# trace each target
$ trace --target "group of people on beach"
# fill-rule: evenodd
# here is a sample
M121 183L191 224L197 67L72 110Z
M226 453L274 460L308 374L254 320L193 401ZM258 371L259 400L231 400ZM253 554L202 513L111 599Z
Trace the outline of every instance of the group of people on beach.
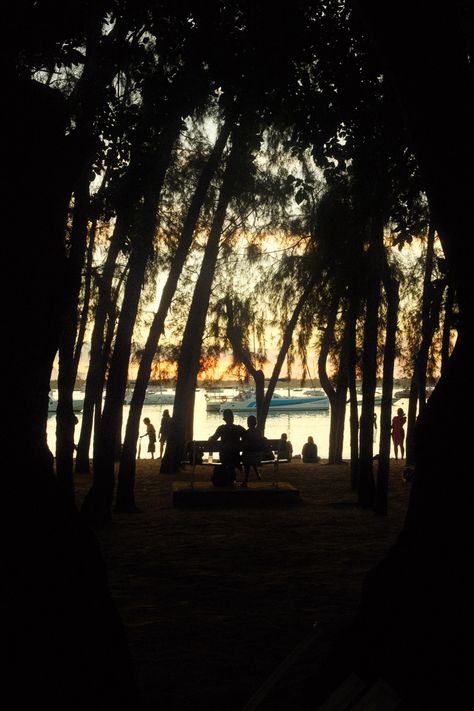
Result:
M243 466L243 477L242 486L246 488L250 473L253 469L257 479L262 479L257 465L264 459L273 459L274 455L267 440L257 426L257 418L251 414L247 419L247 429L234 423L234 413L229 408L223 411L224 424L220 425L209 439L211 441L220 441L220 458L221 466L215 475L235 482L236 470ZM169 436L172 420L168 410L164 410L158 435L160 447L160 459L163 455L163 451ZM276 451L276 455L279 460L291 461L293 454L293 446L286 433L282 433ZM304 463L318 463L320 459L314 439L310 436L303 447L301 458ZM147 416L143 421L146 427L146 431L141 437L148 437L148 451L154 460L157 438L155 427Z
M159 445L160 447L159 458L162 458L165 446L169 436L172 420L168 409L164 409L158 434ZM148 446L147 450L151 455L151 459L154 459L156 448L157 437L155 428L148 417L145 417L143 421L146 427L146 432L139 438L148 437Z
M208 441L220 441L220 456L221 466L215 471L213 479L214 483L230 484L236 480L236 471L243 467L243 480L241 486L247 488L250 473L253 469L258 481L261 477L258 465L265 460L272 460L275 455L268 442L257 426L257 418L251 414L247 419L247 429L234 423L234 415L232 409L225 409L223 413L224 424L219 426ZM291 461L293 454L292 443L288 440L287 433L282 433L275 452L277 459ZM308 442L303 446L302 457L303 462L318 462L319 458L316 445L312 437L308 437Z
M268 451L268 442L257 427L257 421L255 415L250 415L247 419L247 429L234 423L234 415L231 409L227 409L223 411L224 424L219 426L209 440L214 441L221 441L221 460L223 467L228 473L228 477L235 481L235 469L241 467L240 452L242 452L242 462L244 470L244 478L241 486L246 487L251 469L255 472L257 479L261 478L258 465L266 456L273 457L273 452ZM402 408L398 408L396 416L392 418L391 435L396 459L398 459L399 449L402 460L405 455L404 445L406 416ZM160 450L159 457L162 458L164 449L170 433L172 420L169 411L165 409L162 416L158 436ZM302 449L301 458L303 463L319 463L318 449L313 437L309 436ZM278 444L277 455L279 459L291 460L293 456L293 448L286 433L282 433ZM146 431L141 437L148 436L148 450L153 460L155 455L157 437L155 428L147 416L143 421L146 426Z

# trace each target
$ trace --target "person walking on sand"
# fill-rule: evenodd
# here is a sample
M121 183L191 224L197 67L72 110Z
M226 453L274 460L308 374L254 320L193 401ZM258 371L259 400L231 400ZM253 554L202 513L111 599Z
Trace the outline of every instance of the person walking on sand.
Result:
M398 451L400 447L401 458L403 459L405 455L404 441L405 437L404 425L406 422L406 416L402 408L397 408L397 415L392 418L391 433L395 454L395 458L398 459Z
M146 431L141 437L148 436L148 451L151 455L151 459L154 459L154 455L156 448L156 432L155 428L148 417L143 418L143 422L146 426Z
M164 449L168 438L169 437L172 420L168 409L165 409L162 415L158 437L159 438L160 450L159 458L162 459Z

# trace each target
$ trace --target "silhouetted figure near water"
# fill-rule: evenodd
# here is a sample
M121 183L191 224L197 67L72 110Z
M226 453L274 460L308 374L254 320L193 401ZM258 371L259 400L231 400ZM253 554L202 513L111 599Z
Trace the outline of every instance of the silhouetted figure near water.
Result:
M143 437L148 436L148 452L151 453L151 459L154 459L154 453L156 449L156 431L153 425L148 417L145 417L143 421L146 426L147 430L145 434L141 436Z
M312 436L309 436L307 442L303 445L302 454L302 459L303 463L317 463L320 461L320 457L318 455L318 449L316 445Z
M162 458L163 454L164 448L168 439L171 427L172 421L168 408L163 411L160 427L159 434L160 453L158 457Z
M392 419L391 432L392 439L394 447L395 457L398 460L398 451L400 447L401 458L403 459L405 455L404 441L405 437L404 425L406 422L406 417L402 408L397 408L397 415Z
M236 468L241 469L240 454L242 447L242 441L246 433L245 428L240 425L234 424L234 416L232 410L226 408L223 412L224 425L220 425L209 439L209 441L221 441L220 460L222 464L218 476L222 481L222 485L231 484L235 481L236 475ZM213 479L213 484L217 481Z
M247 419L248 428L243 438L243 450L242 459L244 467L244 479L242 483L242 487L246 488L251 468L253 469L259 481L261 477L258 466L263 457L264 443L264 439L260 431L257 427L257 421L255 415L250 415Z
M278 445L277 454L279 459L286 459L291 461L293 453L293 449L292 444L288 439L286 433L282 433Z

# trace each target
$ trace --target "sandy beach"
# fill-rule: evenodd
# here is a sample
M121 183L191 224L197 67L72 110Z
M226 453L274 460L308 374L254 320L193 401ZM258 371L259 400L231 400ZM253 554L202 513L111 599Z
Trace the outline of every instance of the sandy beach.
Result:
M108 573L110 588L126 630L139 685L147 707L169 711L230 711L241 709L283 660L310 634L316 621L324 634L311 644L306 656L324 654L333 632L357 610L363 578L395 540L403 524L411 486L401 479L403 462L392 460L391 466L388 516L382 517L357 507L349 483L349 465L303 464L299 461L280 466L280 479L299 488L301 500L299 506L269 505L247 508L210 508L187 510L172 505L172 481L190 481L191 473L188 469L176 476L159 475L159 462L141 459L137 463L136 499L140 514L115 514L111 525L97 532ZM76 476L78 504L91 484L89 476ZM209 480L211 468L198 467L196 479ZM262 470L264 481L273 479L270 467Z

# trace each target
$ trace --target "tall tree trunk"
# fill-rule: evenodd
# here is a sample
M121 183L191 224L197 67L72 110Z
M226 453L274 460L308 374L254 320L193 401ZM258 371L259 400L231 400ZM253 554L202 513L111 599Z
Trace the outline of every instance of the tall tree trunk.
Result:
M357 396L356 370L357 362L356 333L357 317L350 321L352 325L350 337L350 348L348 370L348 381L350 397L350 416L349 420L350 428L350 475L351 489L358 492L359 484L359 416Z
M337 410L337 393L327 373L327 361L331 345L334 339L334 332L340 301L339 295L334 295L333 299L329 307L326 324L321 344L318 362L318 375L321 385L325 392L330 402L330 416L331 420L330 424L329 447L329 459L334 452L337 424L336 426Z
M252 361L252 357L250 353L243 344L243 339L241 330L235 320L234 308L231 296L227 295L225 299L226 313L227 319L226 334L232 347L233 354L236 361L242 363L247 371L252 376L255 385L256 399L256 409L257 425L263 434L265 423L261 423L261 417L265 392L265 378L263 370L255 367Z
M156 152L156 142L160 139L155 137L154 130L150 132L149 113L155 101L153 86L147 84L144 90L144 97L139 124L130 152L130 158L127 170L121 179L116 199L116 221L101 279L98 283L99 289L99 297L91 342L91 351L87 378L81 430L77 451L76 464L76 472L89 472L90 466L89 456L92 431L94 425L94 443L98 440L102 407L102 397L105 380L105 361L108 366L108 351L103 347L104 333L107 315L115 321L115 314L110 316L113 300L111 295L117 257L123 247L125 238L133 228L136 218L137 206L143 198L144 186L150 179L154 169L161 164ZM120 35L120 23L117 24L116 32ZM148 141L144 147L144 135L148 136Z
M115 462L117 434L120 429L123 405L127 383L132 338L147 262L151 252L156 231L157 209L164 180L173 148L181 127L181 119L174 119L163 131L158 149L155 154L156 164L146 188L141 212L140 231L133 242L130 258L130 266L117 331L114 349L110 366L105 402L100 423L99 437L94 450L94 476L92 486L84 500L81 511L88 518L101 524L110 520L113 501L115 482L114 466Z
M334 408L336 412L334 419L334 425L332 418L333 413L331 408L330 445L328 463L334 463L339 464L343 462L343 446L344 440L347 396L349 384L349 360L353 327L351 321L353 308L349 305L347 311L344 327L344 332L339 357L339 361L336 385L336 395L334 403ZM334 432L331 431L334 426Z
M76 416L73 410L73 393L76 377L76 372L74 366L74 347L77 335L77 319L81 280L85 259L89 205L89 184L87 176L83 176L75 193L74 217L71 235L71 243L68 262L68 273L69 291L67 307L68 313L62 335L59 351L58 396L58 403L56 417L56 472L58 481L68 497L74 502L73 466L74 438Z
M84 344L87 327L92 291L92 277L93 259L95 247L95 241L97 225L97 219L95 218L92 223L89 230L89 237L86 256L86 260L84 272L84 292L83 301L79 323L77 338L74 349L73 362L73 367L76 379L78 372L82 351Z
M417 416L422 410L426 403L426 374L429 350L439 319L439 314L442 292L440 288L436 288L431 279L433 270L435 229L431 224L428 235L425 265L421 315L421 339L418 351L415 357L413 373L410 389L409 404L407 422L406 449L406 461L407 465L413 466L415 462L415 450L414 435Z
M103 349L104 331L108 313L110 313L112 298L112 287L117 258L122 248L125 234L125 221L119 214L110 242L102 274L98 279L98 287L99 295L91 338L91 345L82 416L82 425L76 453L76 473L86 473L90 471L89 455L95 406L98 401L101 405L103 386Z
M98 384L96 399L94 406L94 425L93 458L99 441L101 420L103 405L103 393L106 386L107 376L111 360L113 342L120 313L118 305L120 297L123 295L125 284L129 274L131 257L129 256L127 262L120 274L114 287L112 300L109 306L109 311L106 322L105 334L100 357L98 376Z
M263 402L261 414L257 418L261 431L264 432L265 428L266 419L268 415L270 404L284 362L287 356L288 351L291 345L293 333L302 310L310 295L313 290L317 280L317 276L313 275L306 285L295 306L284 332L282 342L266 391Z
M21 511L21 524L15 528L15 564L10 594L21 614L15 621L15 671L20 671L22 683L14 688L16 702L24 709L37 705L64 708L74 699L79 706L92 708L106 698L117 704L119 697L131 707L139 707L137 688L132 676L124 632L108 591L100 551L95 538L86 528L60 488L54 474L53 459L47 445L46 430L51 371L60 342L69 295L68 273L64 240L67 209L77 176L70 173L71 163L63 138L67 127L65 107L58 93L34 82L7 78L4 96L8 109L3 167L13 189L6 197L3 219L6 233L19 234L19 217L28 205L29 214L34 215L34 229L22 230L22 312L14 314L9 332L17 349L12 372L12 417L17 433L11 438L12 452L20 451L27 464L18 476L11 476L14 496L9 502L15 511ZM25 329L24 313L34 315ZM76 671L80 667L82 683L78 688Z
M372 507L374 503L375 487L373 472L373 445L375 392L377 375L378 315L380 300L380 278L379 274L380 250L383 239L383 224L378 224L374 218L372 229L372 239L367 253L368 263L366 293L366 311L364 327L364 339L362 357L362 402L360 424L360 462L358 500L362 507Z
M116 70L116 63L109 54L109 61L105 61L105 55L110 51L114 54L116 50L115 44L121 44L127 32L119 19L106 37L102 32L102 19L96 17L89 23L83 72L68 100L75 115L75 130L68 135L67 140L78 164L81 164L81 174L75 194L74 220L69 257L70 272L69 279L71 287L64 330L59 351L58 399L56 438L56 467L58 479L70 497L74 497L73 486L73 460L76 417L73 411L72 400L77 371L73 352L77 335L77 311L79 300L81 275L83 270L89 212L89 177L90 167L97 153L98 145L95 120L107 100L107 88Z
M198 218L212 179L222 157L231 129L231 123L226 121L220 132L210 156L200 176L185 219L180 240L171 264L170 271L160 301L159 307L151 325L138 370L130 406L119 469L116 502L116 509L120 511L136 511L134 490L136 463L136 446L140 423L140 418L153 361L160 338L164 330L164 324L187 256L191 245Z
M199 275L195 287L191 305L181 345L172 421L172 427L160 468L161 473L173 473L178 471L184 456L186 442L193 437L190 427L191 418L194 411L196 381L200 365L201 346L219 249L219 244L227 208L234 191L237 169L241 158L242 144L235 133L232 147L227 163L212 224L207 242Z
M448 285L444 308L444 316L442 336L441 357L441 364L440 368L441 376L446 369L449 358L451 346L451 335L453 327L453 311L455 296L455 291L450 282Z
M415 461L415 432L417 416L418 394L418 380L415 373L416 367L414 365L410 386L408 402L408 408L406 428L405 449L406 464L409 466L413 465Z
M17 236L19 228L18 217L24 213L26 204L34 217L34 229L22 230L22 252L25 257L25 265L22 274L22 313L7 323L8 332L14 340L17 355L13 364L18 375L18 391L13 391L13 381L9 401L13 405L14 423L22 422L19 449L27 459L29 468L52 475L53 459L48 447L46 432L51 371L63 328L68 287L66 275L67 263L64 243L66 216L74 179L70 174L64 142L66 126L66 108L60 93L34 82L13 79L7 87L9 132L4 159L6 174L11 170L8 180L16 188L10 192L8 183L5 199L5 220L11 233ZM24 315L30 317L26 328Z
M399 300L399 283L390 273L388 264L384 270L383 280L387 302L387 317L383 369L381 410L379 426L380 430L375 501L375 512L379 514L386 514L388 509L388 485L389 481L391 437L391 422L393 389L394 371Z

